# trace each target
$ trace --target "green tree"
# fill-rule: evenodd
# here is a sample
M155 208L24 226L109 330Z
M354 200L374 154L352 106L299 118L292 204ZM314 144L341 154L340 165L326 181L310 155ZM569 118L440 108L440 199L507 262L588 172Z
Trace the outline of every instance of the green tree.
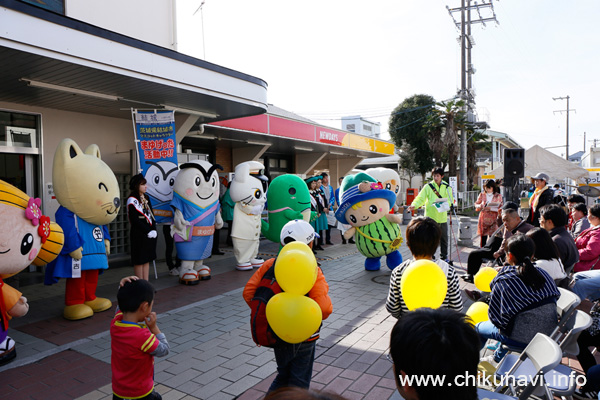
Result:
M492 149L491 144L489 141L489 137L481 130L475 130L472 126L468 126L467 129L468 138L467 147L467 173L468 187L473 187L476 183L474 180L476 175L478 174L478 170L476 156L478 150L484 150L491 153Z
M412 178L417 175L422 175L419 171L419 166L416 160L415 153L416 153L412 147L409 143L405 142L400 148L399 157L399 166L402 173L400 178L408 183L408 187L411 188L412 186ZM408 179L405 177L408 176Z
M459 151L459 138L458 131L466 126L467 122L466 118L466 114L463 110L464 100L452 100L450 101L437 103L428 117L425 126L428 131L428 139L435 147L435 151L439 149L440 159L444 151L447 155L447 159L449 170L449 176L457 176L457 163Z
M389 132L392 140L399 149L406 143L410 145L412 149L418 173L423 175L431 170L434 166L433 157L433 153L428 143L428 129L424 127L424 123L435 104L435 100L432 96L421 94L407 98L395 108L390 118L389 125Z

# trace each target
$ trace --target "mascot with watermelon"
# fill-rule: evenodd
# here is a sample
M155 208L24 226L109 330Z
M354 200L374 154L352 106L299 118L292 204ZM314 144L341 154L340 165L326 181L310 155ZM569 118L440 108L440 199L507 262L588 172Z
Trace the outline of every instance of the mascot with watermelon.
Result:
M396 199L396 194L390 190L384 188L383 184L364 172L353 175L349 175L344 178L340 190L340 205L335 215L342 224L349 224L353 227L344 233L344 238L349 239L353 236L360 253L367 257L365 261L365 269L369 271L376 271L380 269L380 260L382 256L386 255L386 264L392 270L402 263L403 259L398 249L403 241L400 228L401 217L394 214L389 214L390 209L394 206Z

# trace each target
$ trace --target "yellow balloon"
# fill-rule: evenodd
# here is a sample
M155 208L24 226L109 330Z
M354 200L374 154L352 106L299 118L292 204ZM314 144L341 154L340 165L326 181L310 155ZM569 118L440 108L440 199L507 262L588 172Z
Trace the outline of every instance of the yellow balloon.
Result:
M494 268L490 267L482 267L474 277L474 283L477 288L482 291L487 292L491 292L490 284L495 277L498 273Z
M295 241L288 244L283 247L278 256L275 263L275 276L277 281L284 292L300 295L305 295L311 290L315 283L317 278L317 263L314 255L309 246L304 243Z
M308 297L296 294L282 292L272 297L267 304L266 309L266 315L268 323L279 338L289 343L300 343L304 341L314 334L320 326L322 321L322 312L318 304L312 299Z
M488 321L489 317L488 313L489 307L486 303L480 302L479 301L472 304L469 308L466 313L472 319L474 324L481 322Z
M418 260L410 265L403 273L401 280L401 291L404 302L409 310L413 310L421 307L436 308L441 306L446 296L447 290L447 279L443 271L437 264L432 261L426 260Z

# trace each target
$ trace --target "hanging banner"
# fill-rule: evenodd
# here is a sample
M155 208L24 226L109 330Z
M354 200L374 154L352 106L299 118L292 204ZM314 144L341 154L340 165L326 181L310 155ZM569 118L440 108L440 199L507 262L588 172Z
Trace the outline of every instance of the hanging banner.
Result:
M174 112L158 110L152 111L144 111L132 110L134 123L136 147L139 162L138 171L142 173L147 181L147 190L157 223L172 223L173 214L170 205L173 195L173 186L178 170Z

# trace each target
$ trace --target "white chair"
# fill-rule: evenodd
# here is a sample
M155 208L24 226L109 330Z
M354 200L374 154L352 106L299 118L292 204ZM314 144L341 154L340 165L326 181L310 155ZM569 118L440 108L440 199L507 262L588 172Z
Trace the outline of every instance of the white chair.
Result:
M562 359L562 351L558 344L548 336L538 332L520 355L510 354L504 357L498 366L496 373L497 378L503 379L503 384L496 389L496 392L500 392L504 387L508 387L510 394L514 396L519 391L518 399L526 399L535 392L536 397L543 396L549 400L553 399L553 395L547 385L544 375L558 366ZM521 368L525 361L528 361L527 368ZM526 386L516 386L526 382Z
M567 320L553 339L557 341L562 355L576 355L580 352L577 343L577 339L581 332L586 329L591 325L592 321L591 317L583 311L575 310ZM571 398L576 388L573 370L565 365L560 364L544 373L544 377L545 385L553 395ZM525 359L522 363L516 370L512 372L512 376L534 376L536 369L530 359ZM507 354L502 362L508 365L514 365L519 357L515 354ZM503 370L498 366L497 374L503 375Z

